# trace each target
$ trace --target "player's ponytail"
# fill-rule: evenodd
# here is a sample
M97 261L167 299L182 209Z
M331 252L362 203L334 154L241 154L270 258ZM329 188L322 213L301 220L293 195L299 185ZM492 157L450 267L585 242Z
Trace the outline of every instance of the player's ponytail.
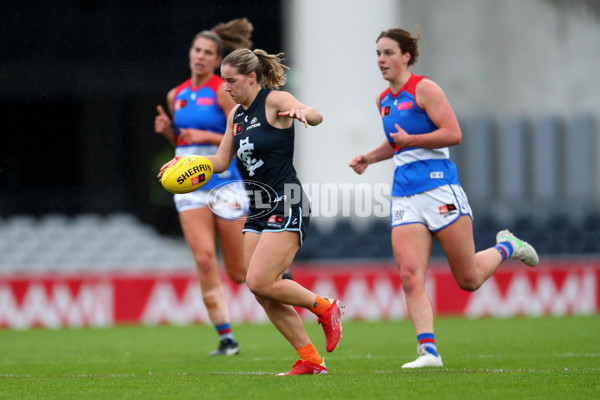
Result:
M286 83L286 76L283 68L290 69L282 63L283 53L273 54L269 54L260 49L255 49L254 53L257 57L259 61L258 65L259 67L259 74L257 74L261 87L267 87L273 89L277 89Z
M210 30L217 34L222 40L224 48L227 53L240 48L251 48L252 46L251 36L254 28L252 23L249 22L247 18L238 18L225 23L219 23Z
M286 80L284 69L290 69L282 63L282 59L283 53L273 54L267 54L264 50L258 49L252 51L248 49L238 49L229 54L222 62L223 65L229 65L237 70L241 74L247 75L253 72L256 74L259 85L264 88L277 89L285 84Z
M252 46L251 35L254 29L252 24L245 18L238 18L225 23L219 23L211 29L202 31L195 36L192 41L192 46L196 39L202 37L214 41L218 46L218 55L225 56L234 50L241 48L249 48Z

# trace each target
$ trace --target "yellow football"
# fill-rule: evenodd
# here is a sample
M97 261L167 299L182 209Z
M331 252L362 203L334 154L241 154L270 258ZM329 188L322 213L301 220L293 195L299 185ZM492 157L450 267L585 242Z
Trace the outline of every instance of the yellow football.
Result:
M200 156L186 156L181 158L174 164L170 166L165 170L161 179L162 186L169 192L177 194L188 193L197 190L206 184L212 176L213 170L213 165L206 157Z

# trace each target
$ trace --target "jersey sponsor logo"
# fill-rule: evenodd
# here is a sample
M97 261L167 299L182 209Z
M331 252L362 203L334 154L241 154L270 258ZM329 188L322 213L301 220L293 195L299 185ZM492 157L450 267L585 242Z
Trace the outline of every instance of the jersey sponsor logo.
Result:
M243 124L234 123L233 126L233 134L234 136L242 132Z
M390 106L386 106L381 108L381 116L384 117L390 114L391 107Z
M397 110L403 110L412 109L413 107L413 103L410 101L406 102L398 103Z
M211 106L215 104L214 100L213 98L201 97L196 100L196 104L199 105L204 105Z
M259 121L258 123L254 123L247 127L246 130L247 131L248 131L254 128L262 126L261 125L261 124ZM254 119L253 120L254 122Z
M175 101L174 108L176 111L181 109L185 107L186 107L187 103L187 99L179 99Z
M450 213L457 210L457 207L453 204L447 204L442 206L441 206L438 208L441 215L442 213L442 215Z
M430 173L430 179L443 179L444 177L444 172L442 171L433 171L431 172Z
M253 156L254 144L250 142L250 137L240 140L240 145L237 154L238 157L246 168L249 173L249 176L254 176L255 172L254 171L264 165L264 160L256 160Z

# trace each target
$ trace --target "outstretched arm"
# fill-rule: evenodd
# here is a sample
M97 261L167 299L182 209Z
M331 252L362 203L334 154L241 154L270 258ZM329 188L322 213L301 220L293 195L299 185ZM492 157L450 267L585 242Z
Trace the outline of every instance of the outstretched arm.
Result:
M272 91L268 96L266 102L266 108L267 118L270 124L278 128L286 128L292 125L290 120L296 119L303 123L306 127L319 125L323 120L323 116L316 109L303 104L297 100L294 96L287 92L283 91Z

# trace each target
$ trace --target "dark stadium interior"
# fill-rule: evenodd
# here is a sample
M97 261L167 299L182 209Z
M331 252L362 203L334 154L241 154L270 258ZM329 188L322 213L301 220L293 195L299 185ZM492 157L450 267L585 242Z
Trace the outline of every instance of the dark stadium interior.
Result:
M153 121L156 104L164 104L167 91L189 77L187 52L193 35L218 23L245 16L254 24L254 45L273 53L281 49L280 0L211 2L197 1L96 1L30 2L4 2L0 7L0 30L3 40L0 74L0 96L3 118L3 144L0 149L0 212L2 217L18 214L44 215L50 213L64 214L129 212L169 233L178 233L179 229L170 196L154 183L157 169L173 155L165 140L153 132Z

